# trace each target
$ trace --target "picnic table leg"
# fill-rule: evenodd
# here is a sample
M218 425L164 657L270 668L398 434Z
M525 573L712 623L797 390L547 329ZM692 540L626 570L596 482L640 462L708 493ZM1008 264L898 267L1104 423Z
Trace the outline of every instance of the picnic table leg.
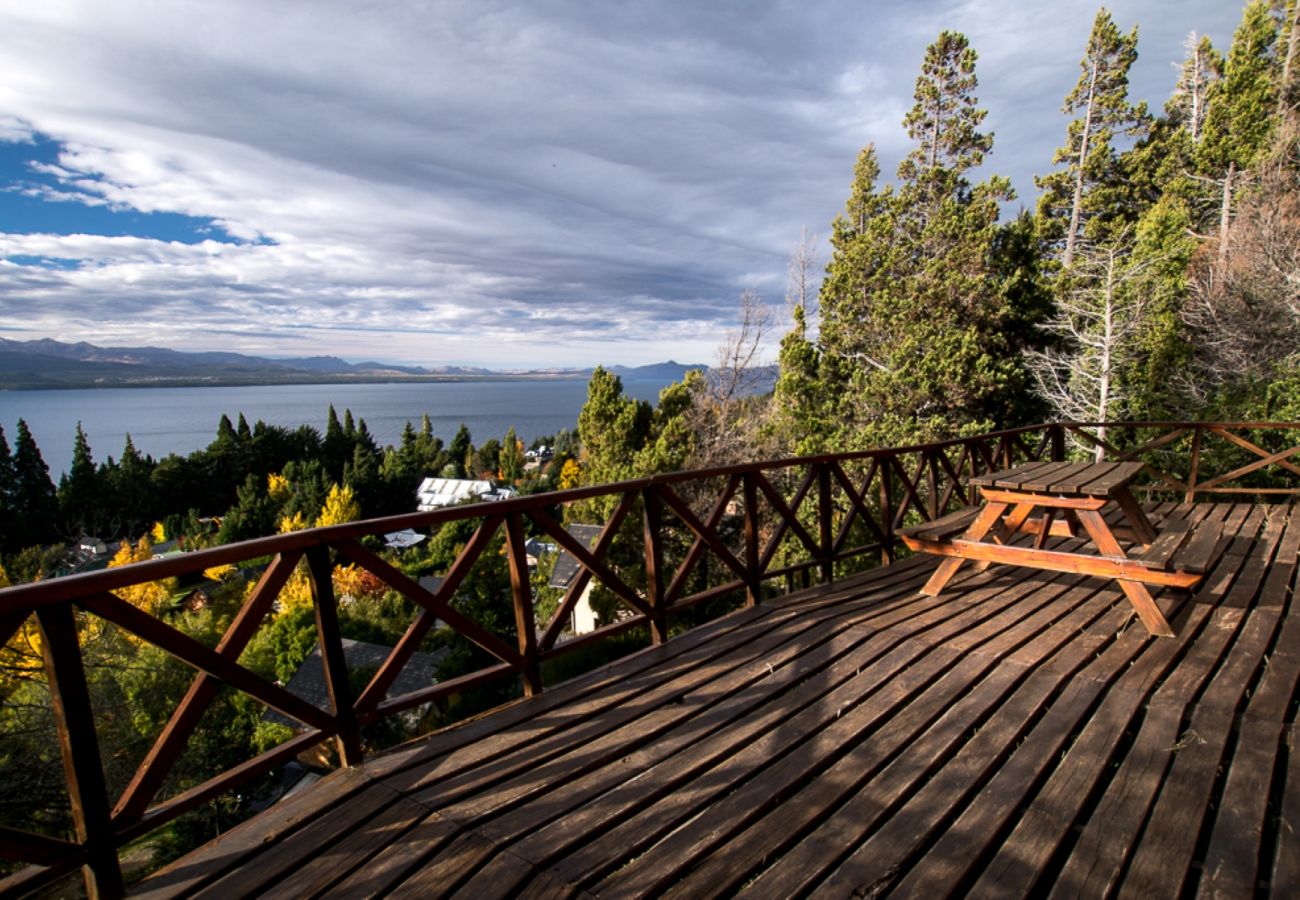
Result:
M1016 505L1003 521L998 523L997 528L993 530L993 538L1000 543L1007 544L1014 538L1030 515L1035 507L1033 503L1022 503ZM986 570L994 563L989 560L982 560L974 562L974 571L981 572Z
M1038 533L1035 537L1035 540L1033 545L1035 549L1041 549L1045 543L1049 535L1052 523L1055 516L1055 510L1051 508L1047 508L1042 515Z
M975 542L982 540L998 521L1007 507L1006 503L990 502L982 510L963 535L962 539ZM966 560L960 557L945 557L922 588L921 593L930 596L937 596L951 579Z
M1174 632L1145 585L1139 582L1117 579L1119 585L1150 634L1165 637L1174 637ZM1094 510L1080 510L1076 513L1101 555L1126 559L1126 555L1100 513Z
M1156 538L1156 532L1140 505L1126 486L1121 486L1112 493L1112 497L1118 504L1128 520L1139 542L1149 546Z

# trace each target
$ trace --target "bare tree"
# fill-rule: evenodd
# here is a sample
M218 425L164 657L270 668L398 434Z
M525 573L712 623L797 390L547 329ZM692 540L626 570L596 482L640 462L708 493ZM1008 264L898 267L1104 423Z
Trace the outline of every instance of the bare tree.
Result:
M1183 318L1194 334L1197 365L1184 389L1193 397L1202 398L1225 385L1271 378L1278 366L1293 359L1300 344L1300 144L1295 134L1281 134L1272 153L1257 175L1254 188L1242 201L1232 228L1232 255L1203 256L1194 261Z
M817 287L815 283L815 272L818 265L817 242L817 234L809 235L806 228L801 228L800 238L792 254L788 268L788 283L785 297L788 314L793 321L796 310L801 310L805 325L811 324L811 320L816 311Z
M765 397L758 396L767 376L759 364L763 341L774 323L771 311L751 288L741 294L738 326L727 334L717 351L716 365L698 382L692 410L692 427L696 437L696 454L692 464L701 467L727 464L751 458L759 451L758 441L768 404Z
M1052 406L1056 415L1067 420L1105 422L1123 409L1126 399L1119 376L1123 369L1134 362L1137 350L1132 340L1142 321L1143 301L1137 282L1155 261L1134 262L1130 236L1127 231L1103 246L1077 246L1070 288L1058 303L1057 314L1042 327L1059 338L1058 346L1043 350L1030 350L1026 355L1039 392ZM1106 428L1098 428L1098 438L1106 440ZM1097 460L1101 461L1103 449L1095 448Z

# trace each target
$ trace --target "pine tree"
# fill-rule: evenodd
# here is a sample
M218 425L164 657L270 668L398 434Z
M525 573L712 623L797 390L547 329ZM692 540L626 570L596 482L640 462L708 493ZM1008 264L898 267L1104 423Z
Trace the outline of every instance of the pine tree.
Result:
M16 549L16 544L18 533L18 516L16 491L17 477L13 456L2 426L0 426L0 551Z
M12 507L16 515L17 530L12 539L26 546L49 542L56 537L55 521L58 513L57 496L46 464L24 419L19 419L17 423L13 456Z
M1220 267L1227 265L1235 200L1241 184L1242 175L1258 163L1267 151L1275 122L1273 115L1277 102L1277 81L1280 76L1275 52L1278 35L1277 25L1265 0L1255 0L1246 6L1223 67L1223 76L1210 89L1204 136L1197 149L1197 163L1201 175L1209 178L1219 187L1218 260Z
M1166 114L1172 124L1185 129L1192 145L1198 145L1203 137L1209 102L1210 91L1223 75L1223 59L1206 36L1199 37L1192 31L1185 44L1187 52L1173 93L1165 108Z
M130 433L126 437L121 459L113 469L110 481L114 497L114 510L121 522L120 530L126 534L139 533L155 518L155 506L150 476L153 466L153 460L142 456L135 447Z
M522 443L517 438L515 430L512 426L506 433L499 458L500 475L501 479L509 484L513 483L523 476L524 452Z
M589 380L587 398L578 416L578 430L583 449L584 481L589 484L604 484L632 477L635 456L649 436L652 411L649 403L624 396L620 377L598 366Z
M1128 103L1128 71L1137 57L1137 27L1124 36L1115 25L1109 12L1103 8L1097 13L1081 64L1081 76L1062 106L1063 113L1076 116L1068 126L1066 144L1057 150L1052 164L1065 167L1052 174L1036 178L1036 184L1043 193L1039 203L1039 220L1045 239L1062 247L1061 264L1067 269L1072 265L1079 243L1092 219L1099 218L1103 221L1124 215L1124 210L1113 208L1107 189L1118 182L1115 152L1110 142L1118 135L1140 136L1147 124L1146 105Z
M898 174L903 181L924 185L932 201L941 199L947 186L943 182L978 166L992 147L993 136L979 132L978 127L987 115L987 111L978 108L974 91L977 85L975 66L977 56L965 36L955 32L945 31L927 49L914 92L915 103L903 121L908 135L916 145L900 166ZM937 177L939 184L930 184Z
M288 482L280 476L271 476L277 481L264 483L253 474L249 474L237 492L237 502L223 515L217 539L219 543L225 544L275 533L277 502L272 495L272 487L287 494Z
M326 430L322 441L321 450L322 461L331 479L336 480L341 478L344 465L350 459L352 442L346 429L340 422L332 403L328 409ZM348 426L354 431L350 410L346 411Z
M473 449L472 436L467 426L462 422L453 438L449 447L449 466L455 471L452 477L461 478L466 478Z
M1007 408L1007 396L1019 389L1019 367L1004 335L1008 311L994 256L1000 202L1011 197L1009 181L995 177L972 187L965 174L991 150L992 136L978 131L985 114L976 103L975 54L962 35L945 31L928 50L915 93L916 103L904 121L915 147L899 167L899 188L876 188L879 169L871 146L860 154L848 203L832 229L833 254L821 292L820 352L812 351L804 334L789 335L783 346L783 382L778 389L781 403L795 402L800 408L777 412L787 428L797 421L816 435L815 421L842 423L838 435L824 438L830 450L929 436L998 419ZM821 406L818 410L804 408L810 400Z
M58 491L61 522L65 530L72 534L83 534L96 533L100 530L103 501L100 476L94 462L89 444L81 423L77 422L72 458L68 472L61 479Z

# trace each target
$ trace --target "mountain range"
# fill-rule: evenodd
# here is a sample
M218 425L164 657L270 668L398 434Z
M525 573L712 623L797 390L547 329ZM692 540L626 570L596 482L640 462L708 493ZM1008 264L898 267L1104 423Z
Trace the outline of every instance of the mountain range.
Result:
M549 369L498 371L484 368L451 366L429 368L368 361L353 363L332 356L274 359L227 352L186 352L154 347L101 347L84 342L66 343L50 339L16 341L0 338L0 390L17 390L100 387L244 385L261 384L412 381L588 379L593 369ZM640 367L612 366L606 367L625 380L680 380L690 369L708 369L703 365L687 365L669 361Z

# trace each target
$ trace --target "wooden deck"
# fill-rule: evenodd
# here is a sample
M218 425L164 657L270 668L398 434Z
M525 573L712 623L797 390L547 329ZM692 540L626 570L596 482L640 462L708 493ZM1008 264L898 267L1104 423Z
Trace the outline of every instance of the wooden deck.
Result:
M579 679L331 776L137 886L140 895L267 896L745 896L1135 896L1297 896L1300 885L1300 754L1291 753L1300 662L1300 613L1293 601L1300 533L1300 508L1200 503L1153 508L1157 520L1172 511L1226 523L1210 572L1194 593L1154 592L1177 637L1150 638L1113 581L1005 567L961 574L938 599L917 594L936 561L920 558L738 613Z

